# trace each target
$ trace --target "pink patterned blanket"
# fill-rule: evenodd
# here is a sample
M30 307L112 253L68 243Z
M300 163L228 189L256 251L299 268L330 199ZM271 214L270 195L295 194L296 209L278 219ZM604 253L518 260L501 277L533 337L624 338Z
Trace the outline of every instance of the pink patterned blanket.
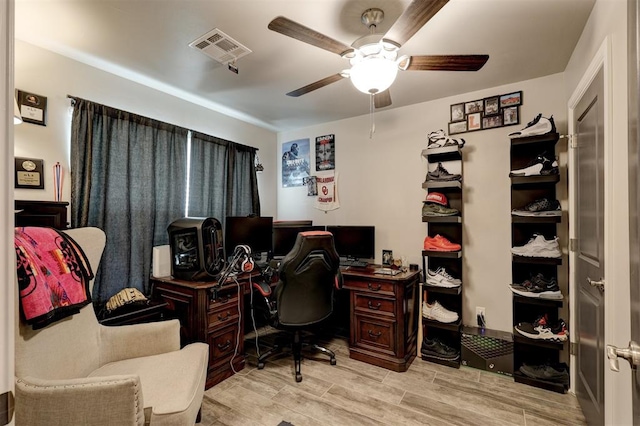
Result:
M53 322L74 314L91 301L88 283L94 276L86 256L76 242L68 235L51 228L31 227L16 227L15 231L14 244L16 252L16 262L21 312L24 319L35 329L41 328Z

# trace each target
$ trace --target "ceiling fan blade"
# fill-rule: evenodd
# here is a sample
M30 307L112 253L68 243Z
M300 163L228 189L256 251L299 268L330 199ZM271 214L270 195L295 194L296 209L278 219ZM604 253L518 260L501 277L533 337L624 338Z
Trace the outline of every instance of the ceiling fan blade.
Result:
M335 74L315 82L295 90L290 92L285 95L293 97L298 97L305 94L333 83L342 80L344 77L339 73Z
M347 51L354 50L352 47L331 38L287 18L280 16L274 19L268 24L268 28L271 30L293 38L306 43L334 53L341 55Z
M413 0L412 2L398 19L387 32L384 36L383 39L401 46L405 43L431 19L449 0Z
M479 71L489 59L489 55L422 55L420 56L411 56L409 66L405 69L416 71L424 70L447 71Z
M389 89L386 90L382 92L374 94L374 104L375 108L381 108L389 106L392 104L391 99L390 93Z

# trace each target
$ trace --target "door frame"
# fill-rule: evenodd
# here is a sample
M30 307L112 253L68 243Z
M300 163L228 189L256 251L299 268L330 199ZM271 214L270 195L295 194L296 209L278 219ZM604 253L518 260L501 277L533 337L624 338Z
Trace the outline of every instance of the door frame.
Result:
M627 128L616 130L616 120L614 113L627 119L626 97L624 102L613 102L615 88L613 81L612 41L609 35L604 40L568 101L568 135L574 135L575 108L601 68L604 74L604 172L606 181L604 188L604 244L605 282L604 303L605 307L604 322L604 338L606 343L622 347L627 347L630 335L629 268L628 180L627 153L628 142ZM620 374L610 371L606 354L604 354L604 394L605 407L604 418L605 424L628 424L631 420L631 397L628 367L627 363L620 363L621 369ZM569 209L569 237L574 240L577 236L577 171L576 150L568 148ZM569 291L571 296L577 294L576 272L577 256L576 251L569 251ZM576 299L570 297L570 339L572 348L576 347ZM572 349L571 360L571 391L575 393L576 357ZM619 70L618 74L626 74L626 70ZM624 165L616 170L615 164Z
M16 305L15 292L15 255L10 247L9 242L13 239L14 215L12 214L14 201L13 183L14 131L13 119L14 81L14 0L8 0L0 5L0 67L4 69L5 78L0 82L0 99L4 99L0 124L0 131L3 136L0 145L3 182L0 192L0 241L4 241L4 247L0 252L0 270L2 274L0 288L0 394L10 391L14 393L14 357L15 309ZM15 424L13 419L9 424Z

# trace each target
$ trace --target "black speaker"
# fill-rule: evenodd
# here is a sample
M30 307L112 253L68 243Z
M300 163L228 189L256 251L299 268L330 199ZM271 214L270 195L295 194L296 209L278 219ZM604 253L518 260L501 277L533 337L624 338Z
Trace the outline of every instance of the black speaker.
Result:
M171 256L171 273L174 278L193 281L204 280L213 280L225 266L223 236L221 223L216 218L204 218L186 217L173 222L168 226L169 241Z

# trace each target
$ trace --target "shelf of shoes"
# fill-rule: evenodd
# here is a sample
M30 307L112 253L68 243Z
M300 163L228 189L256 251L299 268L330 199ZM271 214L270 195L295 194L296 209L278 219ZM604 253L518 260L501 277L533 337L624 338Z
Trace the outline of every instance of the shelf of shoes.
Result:
M551 370L543 366L558 363L567 339L565 323L558 317L565 298L557 286L558 265L562 265L562 256L557 243L557 225L562 223L562 212L556 199L556 185L560 180L560 172L555 153L555 146L559 139L553 119L539 115L520 131L510 134L511 149L512 239L512 279L514 362L514 381L558 392L565 392L568 384L568 372Z
M464 140L450 138L442 130L429 134L429 146L420 153L429 162L428 173L421 187L427 191L427 198L424 202L422 222L427 223L428 229L425 245L422 251L424 281L423 285L421 310L423 337L420 354L423 360L455 368L460 368L462 293L462 233L463 213L462 188L463 184L462 167L462 150ZM437 194L445 201L443 205L449 208L458 210L459 214L441 215L448 212L428 205L433 194ZM451 250L457 243L459 250Z

